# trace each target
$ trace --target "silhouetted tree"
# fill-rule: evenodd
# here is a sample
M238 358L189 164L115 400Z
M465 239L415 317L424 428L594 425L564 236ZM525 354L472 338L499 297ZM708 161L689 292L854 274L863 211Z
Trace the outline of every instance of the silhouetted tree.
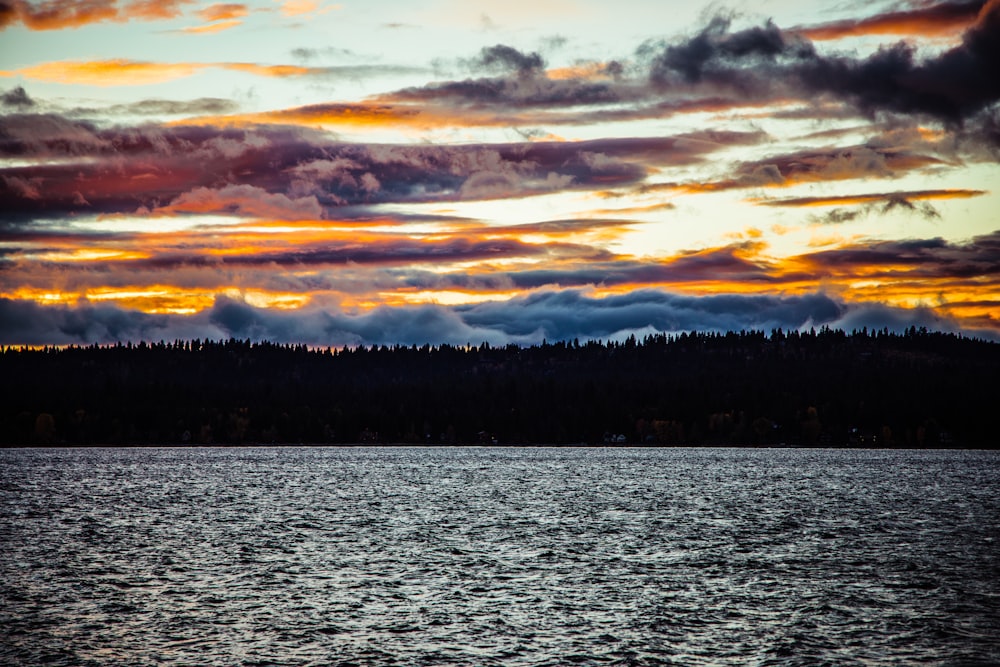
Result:
M211 341L201 340L28 350L8 347L0 351L0 444L186 444L407 442L455 444L497 440L502 443L600 443L622 434L629 443L734 445L753 444L927 446L994 446L995 381L1000 375L1000 344L914 328L900 334L864 330L850 334L824 327L817 331L654 334L620 343L546 341L539 346L362 346L328 350L245 340Z

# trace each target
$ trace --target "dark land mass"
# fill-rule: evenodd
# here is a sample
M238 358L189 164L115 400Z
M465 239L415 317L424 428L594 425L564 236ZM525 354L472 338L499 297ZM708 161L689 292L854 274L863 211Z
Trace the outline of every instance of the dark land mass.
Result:
M90 445L348 443L750 445L921 447L995 447L1000 441L1000 343L923 330L847 332L825 329L815 332L694 333L605 343L569 341L531 346L381 346L315 350L302 346L233 340L36 349L5 348L0 355L0 445L41 444Z

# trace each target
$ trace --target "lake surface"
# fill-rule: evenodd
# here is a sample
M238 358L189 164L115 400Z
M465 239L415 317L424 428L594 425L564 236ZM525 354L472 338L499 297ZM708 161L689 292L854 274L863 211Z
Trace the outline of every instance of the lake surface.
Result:
M591 665L848 665L903 664L986 665L1000 662L1000 452L757 449L365 448L0 449L0 664L63 665Z

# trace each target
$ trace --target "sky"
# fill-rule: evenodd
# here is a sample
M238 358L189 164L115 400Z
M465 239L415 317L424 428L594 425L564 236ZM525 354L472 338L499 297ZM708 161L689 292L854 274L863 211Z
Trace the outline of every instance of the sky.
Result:
M268 0L216 3L193 0L0 0L0 345L53 345L236 338L334 347L378 344L531 345L547 340L608 340L664 332L831 328L904 330L914 326L1000 341L1000 0L749 1L713 2L570 0Z

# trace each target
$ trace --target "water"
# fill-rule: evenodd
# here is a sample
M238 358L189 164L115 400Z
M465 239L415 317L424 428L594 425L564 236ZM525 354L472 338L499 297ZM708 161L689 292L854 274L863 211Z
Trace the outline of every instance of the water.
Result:
M974 451L916 451L649 449L168 448L0 450L0 663L35 665L474 665L659 664L750 665L997 664L1000 655L1000 453Z

